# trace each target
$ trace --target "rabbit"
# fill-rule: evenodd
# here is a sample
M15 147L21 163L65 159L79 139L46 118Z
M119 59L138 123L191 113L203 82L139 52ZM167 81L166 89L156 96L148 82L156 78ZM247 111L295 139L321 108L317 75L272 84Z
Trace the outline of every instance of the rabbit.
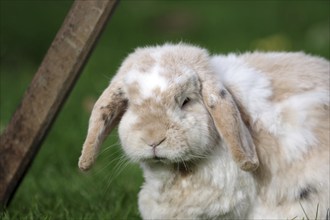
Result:
M302 52L249 52L238 54L210 55L208 51L198 46L182 43L174 44L169 43L162 45L138 48L125 59L109 85L96 102L91 114L87 136L79 160L79 168L85 172L93 165L101 144L114 127L118 126L119 137L124 152L132 162L138 163L143 171L144 182L138 197L139 210L143 219L259 219L328 218L330 193L329 146L330 127L329 113L329 61L320 57L308 55Z

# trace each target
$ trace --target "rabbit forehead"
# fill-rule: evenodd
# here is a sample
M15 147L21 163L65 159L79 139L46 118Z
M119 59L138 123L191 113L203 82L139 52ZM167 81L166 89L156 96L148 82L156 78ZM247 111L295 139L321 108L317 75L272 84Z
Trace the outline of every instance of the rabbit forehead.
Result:
M168 97L172 95L178 96L188 90L193 90L197 91L199 88L199 72L203 72L207 69L208 55L206 51L189 45L179 44L177 45L169 45L143 48L139 48L134 52L128 56L122 66L122 68L124 75L124 90L126 92L128 99L137 103L147 99L159 99L160 95Z
M128 97L138 102L144 100L156 97L157 99L161 94L165 94L167 96L177 96L184 92L191 92L199 88L198 77L196 73L193 69L188 66L184 65L176 66L162 66L156 63L153 67L144 72L137 69L133 69L126 74L125 83L125 89L127 93Z
M126 74L125 82L126 88L127 86L128 94L134 92L135 93L139 92L141 97L145 99L148 98L152 97L155 91L160 91L162 92L168 88L169 83L169 79L162 74L161 73L161 69L158 64L153 66L153 67L149 69L150 70L145 72L137 69L133 69ZM135 91L131 91L130 87L135 87Z

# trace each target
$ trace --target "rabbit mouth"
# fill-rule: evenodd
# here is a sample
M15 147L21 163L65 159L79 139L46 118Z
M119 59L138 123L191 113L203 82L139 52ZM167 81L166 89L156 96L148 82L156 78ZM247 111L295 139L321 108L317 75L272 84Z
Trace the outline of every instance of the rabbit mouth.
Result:
M170 159L170 158L158 156L154 156L154 157L144 159L143 161L148 163L148 164L152 166L155 165L159 165L167 167L176 173L184 177L188 176L188 175L192 174L195 169L197 164L198 164L198 161L191 159L193 160L183 160L181 157L180 160L175 159L175 160Z
M155 155L152 159L153 160L157 162L162 162L169 161L167 158L158 156Z
M179 160L175 160L165 157L158 156L154 156L154 157L145 160L148 162L160 164L169 165L173 166L174 169L178 171L186 171L191 170L191 169L194 165L197 162L193 160L183 160L182 158Z
M174 162L169 159L165 157L157 156L156 156L149 158L145 159L146 162L155 163L170 164Z

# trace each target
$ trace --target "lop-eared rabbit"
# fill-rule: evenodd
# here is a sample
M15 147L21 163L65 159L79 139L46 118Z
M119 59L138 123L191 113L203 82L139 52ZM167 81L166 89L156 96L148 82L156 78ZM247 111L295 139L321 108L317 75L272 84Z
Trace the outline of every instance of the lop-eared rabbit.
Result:
M79 162L80 170L88 170L94 162L101 144L114 127L119 124L119 135L124 152L134 162L139 163L144 173L145 181L139 194L139 209L143 219L292 219L313 218L325 219L329 213L329 143L329 61L322 58L299 53L273 52L267 53L259 52L210 56L207 50L183 43L150 47L138 48L126 58L109 85L97 101L91 114L88 131Z

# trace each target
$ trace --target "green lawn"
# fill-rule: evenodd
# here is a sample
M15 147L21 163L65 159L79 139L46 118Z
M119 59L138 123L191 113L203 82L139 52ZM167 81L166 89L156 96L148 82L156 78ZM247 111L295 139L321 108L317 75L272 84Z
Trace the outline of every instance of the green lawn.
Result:
M304 51L329 58L329 1L162 1L122 0L118 6L74 89L45 140L30 169L20 186L9 207L0 215L0 219L139 219L137 204L137 194L143 181L142 174L138 166L128 162L123 155L119 146L116 132L112 133L104 145L96 165L90 173L83 173L78 170L77 162L86 133L89 114L92 104L106 86L125 56L138 46L182 41L200 45L215 53L241 52L249 50L279 50ZM15 109L18 105L22 96L70 6L72 1L35 1L1 0L1 29L0 122L0 132L4 129Z

